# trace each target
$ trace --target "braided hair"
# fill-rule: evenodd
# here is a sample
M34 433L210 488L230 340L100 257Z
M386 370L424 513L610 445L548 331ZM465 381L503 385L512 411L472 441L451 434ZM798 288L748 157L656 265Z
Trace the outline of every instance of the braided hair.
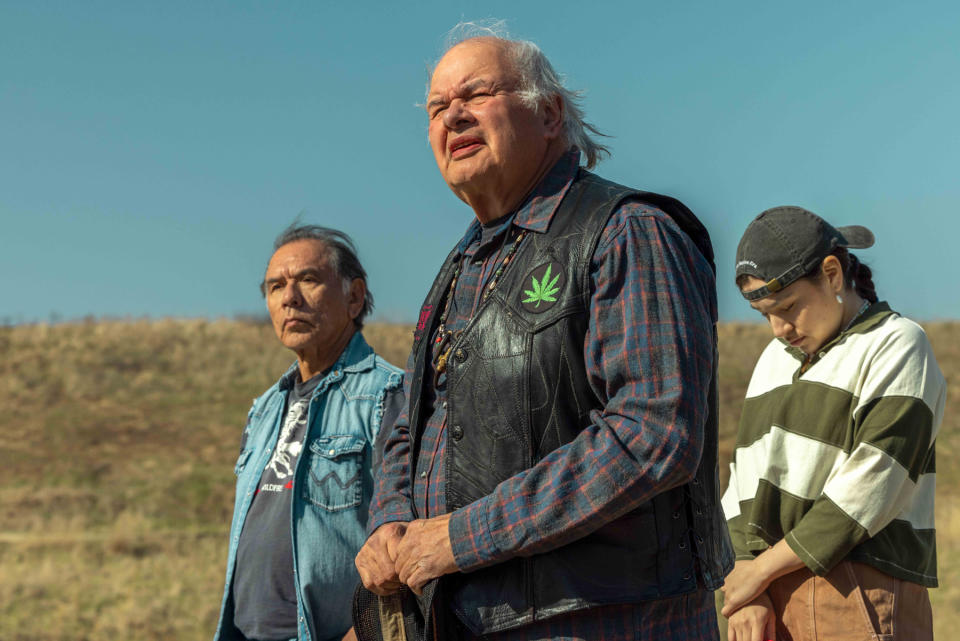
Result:
M871 303L876 303L878 299L871 269L845 248L839 246L831 254L837 258L841 265L845 282L848 286L852 286L860 297Z

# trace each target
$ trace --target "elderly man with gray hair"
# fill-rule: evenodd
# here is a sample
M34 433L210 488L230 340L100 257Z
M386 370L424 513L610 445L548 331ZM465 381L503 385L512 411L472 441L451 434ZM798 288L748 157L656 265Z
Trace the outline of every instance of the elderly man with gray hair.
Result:
M352 241L343 233L326 227L293 224L278 237L261 286L273 327L280 342L296 354L296 360L276 384L255 400L249 412L236 465L237 484L221 613L214 641L355 640L351 627L350 600L359 578L352 560L362 544L373 484L371 472L375 441L382 423L392 426L402 402L402 372L374 354L359 330L374 303Z
M713 639L718 636L713 594L732 565L732 551L717 496L716 303L713 255L708 234L694 215L676 199L616 185L587 171L606 152L569 91L536 45L480 30L452 45L434 67L426 102L429 141L444 182L475 214L462 240L447 257L421 309L405 382L407 402L388 438L368 524L369 538L355 560L365 587L379 598L380 636L397 621L395 603L415 634L435 639L633 641L637 639ZM362 614L364 604L374 601L361 593L356 601Z

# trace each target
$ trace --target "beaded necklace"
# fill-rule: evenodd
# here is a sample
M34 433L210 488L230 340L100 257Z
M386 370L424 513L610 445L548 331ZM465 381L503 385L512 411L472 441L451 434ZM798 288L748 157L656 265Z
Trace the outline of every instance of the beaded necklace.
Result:
M433 363L435 371L434 378L434 385L438 384L440 374L445 372L449 356L453 346L454 332L446 328L446 323L452 304L456 284L462 271L463 258L456 267L447 295L444 310L440 318L435 344ZM486 301L489 296L494 290L499 282L500 277L516 253L527 233L527 229L522 229L491 278L490 283L484 288L481 300L481 304Z

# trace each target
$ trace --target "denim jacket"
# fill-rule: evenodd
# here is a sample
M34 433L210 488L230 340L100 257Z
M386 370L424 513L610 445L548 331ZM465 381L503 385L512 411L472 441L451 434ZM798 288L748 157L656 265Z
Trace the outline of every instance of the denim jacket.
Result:
M309 407L307 432L294 474L291 532L298 605L298 638L302 641L339 640L351 625L351 598L359 578L353 560L364 542L368 508L372 490L371 451L380 426L386 393L401 387L403 372L377 356L358 331L313 393ZM215 641L230 641L243 638L233 623L232 585L240 534L263 471L277 443L288 391L298 379L296 362L274 385L255 401L250 409L235 470L237 483L224 590Z

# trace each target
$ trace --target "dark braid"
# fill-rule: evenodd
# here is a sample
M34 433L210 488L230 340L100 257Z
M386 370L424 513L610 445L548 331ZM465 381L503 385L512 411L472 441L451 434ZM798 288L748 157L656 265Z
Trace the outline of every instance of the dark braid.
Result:
M844 279L847 284L853 284L858 295L871 303L876 303L878 299L875 286L872 279L872 270L845 248L837 248L832 253L840 261L843 271Z

